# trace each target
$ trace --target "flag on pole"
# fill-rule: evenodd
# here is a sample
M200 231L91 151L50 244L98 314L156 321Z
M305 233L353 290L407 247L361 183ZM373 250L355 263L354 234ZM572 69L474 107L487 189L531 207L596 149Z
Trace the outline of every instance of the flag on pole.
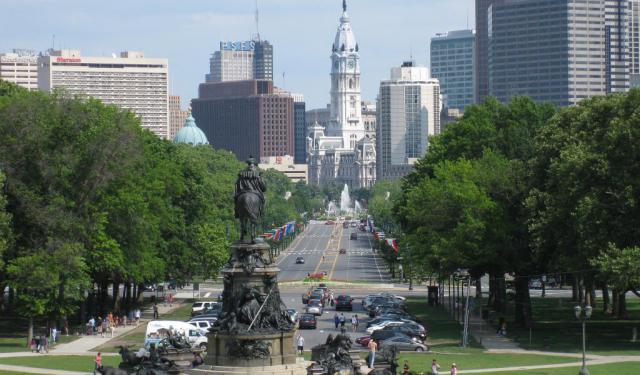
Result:
M386 239L387 245L388 245L393 248L396 253L398 253L398 247L397 240L394 238L388 238L390 239Z

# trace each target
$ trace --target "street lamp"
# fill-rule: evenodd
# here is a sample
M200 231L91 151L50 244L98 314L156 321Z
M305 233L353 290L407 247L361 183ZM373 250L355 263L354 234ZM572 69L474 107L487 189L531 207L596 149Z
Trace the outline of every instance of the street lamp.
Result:
M586 320L590 318L592 314L592 308L590 305L586 305L583 309L580 305L576 305L574 309L575 315L578 320L582 322L582 367L578 375L589 375L589 371L586 367L586 333L585 328L586 324Z

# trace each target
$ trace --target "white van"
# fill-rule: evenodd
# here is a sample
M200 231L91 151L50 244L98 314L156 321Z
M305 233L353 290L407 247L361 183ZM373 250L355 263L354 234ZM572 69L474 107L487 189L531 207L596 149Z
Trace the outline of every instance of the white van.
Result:
M162 340L162 338L166 337L170 331L172 329L179 333L183 333L187 338L192 347L199 347L206 351L207 347L207 339L206 335L203 335L200 329L191 324L180 321L175 321L157 320L155 321L150 321L147 325L145 337L145 346L149 346L151 343L156 344Z

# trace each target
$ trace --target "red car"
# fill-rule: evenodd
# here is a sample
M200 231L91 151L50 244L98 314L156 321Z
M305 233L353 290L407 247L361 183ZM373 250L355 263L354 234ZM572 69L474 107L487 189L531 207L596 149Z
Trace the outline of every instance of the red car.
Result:
M331 220L328 220L324 223L327 225L335 225L335 221Z
M367 347L371 339L371 337L369 336L362 336L364 337L360 337L355 340L356 343L359 344L364 347Z

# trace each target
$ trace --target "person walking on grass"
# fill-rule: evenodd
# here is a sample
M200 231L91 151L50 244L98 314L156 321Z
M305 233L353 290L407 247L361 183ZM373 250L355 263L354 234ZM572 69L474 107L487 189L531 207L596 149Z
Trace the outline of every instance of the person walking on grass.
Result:
M431 370L431 374L434 375L438 375L440 367L441 366L437 363L436 359L433 359L432 361Z
M95 365L94 371L94 375L102 368L102 359L101 352L98 352L96 356L94 361Z
M157 303L154 303L153 308L153 318L154 320L158 319L159 314L158 313L158 308Z
M455 363L452 363L451 368L450 375L457 375L457 367Z
M344 329L346 321L346 318L343 313L341 313L339 319L340 324L341 328L343 328Z

